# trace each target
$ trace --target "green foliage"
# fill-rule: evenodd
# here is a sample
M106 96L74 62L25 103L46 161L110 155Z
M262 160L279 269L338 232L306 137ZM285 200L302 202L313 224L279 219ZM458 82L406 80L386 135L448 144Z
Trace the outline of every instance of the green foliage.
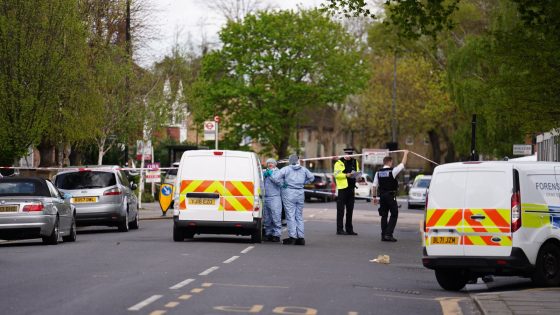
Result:
M221 49L210 53L204 57L201 78L195 85L193 93L195 104L201 109L197 116L199 122L219 113L224 118L220 128L227 133L226 137L233 143L239 143L243 136L249 136L261 143L266 150L272 148L281 156L286 156L289 145L294 143L294 132L298 122L303 122L302 113L307 109L318 109L332 103L340 103L349 95L358 91L365 81L367 70L361 57L361 50L358 41L346 32L341 25L332 21L317 10L295 12L291 11L265 12L248 16L241 22L230 21L220 34L223 45Z
M38 143L43 135L53 138L71 138L84 136L78 133L73 134L63 127L66 123L75 124L79 115L83 113L75 103L81 99L76 91L85 88L76 83L84 68L84 60L80 53L85 47L85 34L77 9L78 0L62 0L58 1L5 1L0 7L0 92L0 127L0 164L11 164L13 160L25 154L29 146Z

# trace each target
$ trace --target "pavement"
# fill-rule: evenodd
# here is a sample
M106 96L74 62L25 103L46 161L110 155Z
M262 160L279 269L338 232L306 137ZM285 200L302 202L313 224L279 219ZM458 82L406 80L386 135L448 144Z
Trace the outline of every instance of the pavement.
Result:
M515 291L494 292L477 294L472 297L483 314L507 315L511 314L520 315L547 314L560 314L560 288L539 288L535 289L530 289Z

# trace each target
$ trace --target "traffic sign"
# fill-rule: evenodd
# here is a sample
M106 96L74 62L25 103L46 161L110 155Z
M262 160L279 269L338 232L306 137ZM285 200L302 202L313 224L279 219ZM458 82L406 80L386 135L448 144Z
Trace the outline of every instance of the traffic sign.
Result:
M146 183L159 183L161 180L161 172L159 168L160 168L160 163L149 163L146 168L150 169L146 171L145 180L146 178Z
M533 154L532 149L532 145L519 144L515 144L514 146L513 144L513 155L522 156L528 156Z
M173 200L173 198L174 186L169 184L162 184L160 188L159 201L160 207L165 216L165 214L169 208Z
M215 140L216 128L216 122L212 121L205 121L204 124L204 140L207 141Z
M362 154L366 154L363 159L364 164L371 165L383 165L383 158L387 156L388 156L388 149L362 149Z
M214 116L214 120L216 123L220 123L221 119L220 116L216 116L218 115Z

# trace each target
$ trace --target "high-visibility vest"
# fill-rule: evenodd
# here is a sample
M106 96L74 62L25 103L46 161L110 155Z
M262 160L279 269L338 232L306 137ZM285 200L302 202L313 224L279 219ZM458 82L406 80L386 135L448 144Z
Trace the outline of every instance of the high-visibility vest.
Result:
M334 167L334 171L333 175L335 179L337 188L340 189L344 189L348 187L348 181L346 175L346 173L344 173L345 168L345 164L339 159L335 164ZM359 172L360 170L358 162L355 159L356 165L356 171Z

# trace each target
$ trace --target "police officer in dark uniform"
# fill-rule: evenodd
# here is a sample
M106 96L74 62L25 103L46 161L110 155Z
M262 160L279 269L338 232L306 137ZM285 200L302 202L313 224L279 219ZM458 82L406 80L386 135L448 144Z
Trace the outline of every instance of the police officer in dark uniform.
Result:
M380 204L379 209L379 213L381 217L381 228L382 232L381 241L396 242L397 240L393 237L393 233L396 226L398 215L398 206L396 198L398 190L398 182L396 178L401 171L404 170L406 164L409 151L405 149L402 163L393 168L393 161L392 157L388 156L383 159L384 166L376 173L373 184L373 196L379 195L379 199L375 198L374 201L374 205ZM390 219L387 218L390 213Z
M356 177L357 173L360 171L358 162L350 156L354 153L353 147L344 149L345 156L337 161L334 166L334 176L338 190L337 203L337 235L359 235L353 230L352 219L355 199ZM345 223L346 232L343 228L343 222L345 210L346 210L346 225Z

